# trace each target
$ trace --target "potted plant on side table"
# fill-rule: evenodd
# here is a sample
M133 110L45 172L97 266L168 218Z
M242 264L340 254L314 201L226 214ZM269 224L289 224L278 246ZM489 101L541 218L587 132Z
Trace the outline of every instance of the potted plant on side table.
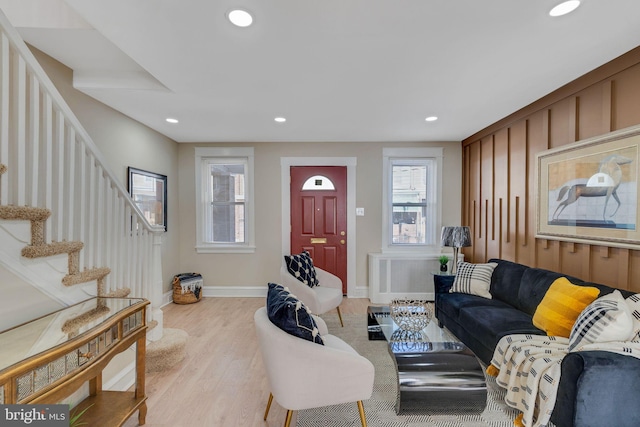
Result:
M448 267L449 257L445 255L443 255L438 258L440 265L440 271L443 273L447 272Z

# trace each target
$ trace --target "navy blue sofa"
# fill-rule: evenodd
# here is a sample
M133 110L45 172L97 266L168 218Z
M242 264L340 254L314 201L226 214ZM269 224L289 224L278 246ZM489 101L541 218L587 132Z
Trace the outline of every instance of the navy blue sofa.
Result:
M532 318L536 308L555 279L566 275L498 259L489 260L498 264L493 273L490 290L492 299L460 293L436 292L436 316L440 325L448 329L475 353L486 366L490 363L494 349L500 339L505 335L522 333L546 335L532 324ZM613 426L620 427L640 425L640 359L604 351L571 352L564 358L561 367L561 376L555 408L550 420L558 427L598 427ZM573 277L568 277L572 283L598 287L603 295L613 292L614 288L599 284L589 283ZM631 295L628 291L620 290L624 297Z

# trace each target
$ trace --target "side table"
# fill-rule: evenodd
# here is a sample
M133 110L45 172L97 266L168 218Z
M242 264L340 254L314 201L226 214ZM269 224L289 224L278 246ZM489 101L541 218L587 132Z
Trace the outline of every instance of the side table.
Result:
M434 278L435 306L435 317L438 318L439 312L439 306L438 302L440 294L448 293L451 288L452 288L456 275L448 272L446 273L438 271L433 271L432 274ZM441 328L443 326L438 319L438 324Z
M436 295L439 293L446 293L450 290L453 285L456 276L455 274L439 272L440 271L433 271L432 274L434 277L434 290Z

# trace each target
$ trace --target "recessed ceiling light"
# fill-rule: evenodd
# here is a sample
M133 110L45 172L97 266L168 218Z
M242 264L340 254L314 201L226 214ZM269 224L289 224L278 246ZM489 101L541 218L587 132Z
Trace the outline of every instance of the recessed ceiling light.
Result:
M428 122L436 121L439 118L436 116L429 116L428 118L427 116L425 120Z
M173 124L175 124L179 123L179 120L174 118L166 118L166 122Z
M282 117L276 117L274 120L279 123L282 123L286 122L286 118Z
M561 16L569 13L575 10L580 4L580 0L570 0L559 4L552 9L549 13L550 16L555 17Z
M231 23L239 27L247 27L251 25L253 21L252 15L248 12L244 10L240 9L236 9L229 12L227 16Z

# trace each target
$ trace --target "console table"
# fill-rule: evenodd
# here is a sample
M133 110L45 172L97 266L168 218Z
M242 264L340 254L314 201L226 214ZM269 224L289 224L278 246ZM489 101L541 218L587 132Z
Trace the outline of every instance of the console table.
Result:
M89 425L120 426L138 410L138 424L144 425L147 411L145 389L146 311L149 301L137 298L108 298L96 297L63 309L0 333L0 404L37 404L58 403L79 389L85 382L89 381L89 396L74 408L74 412L88 408L81 420ZM134 392L102 391L102 372L113 357L136 344L136 382Z

